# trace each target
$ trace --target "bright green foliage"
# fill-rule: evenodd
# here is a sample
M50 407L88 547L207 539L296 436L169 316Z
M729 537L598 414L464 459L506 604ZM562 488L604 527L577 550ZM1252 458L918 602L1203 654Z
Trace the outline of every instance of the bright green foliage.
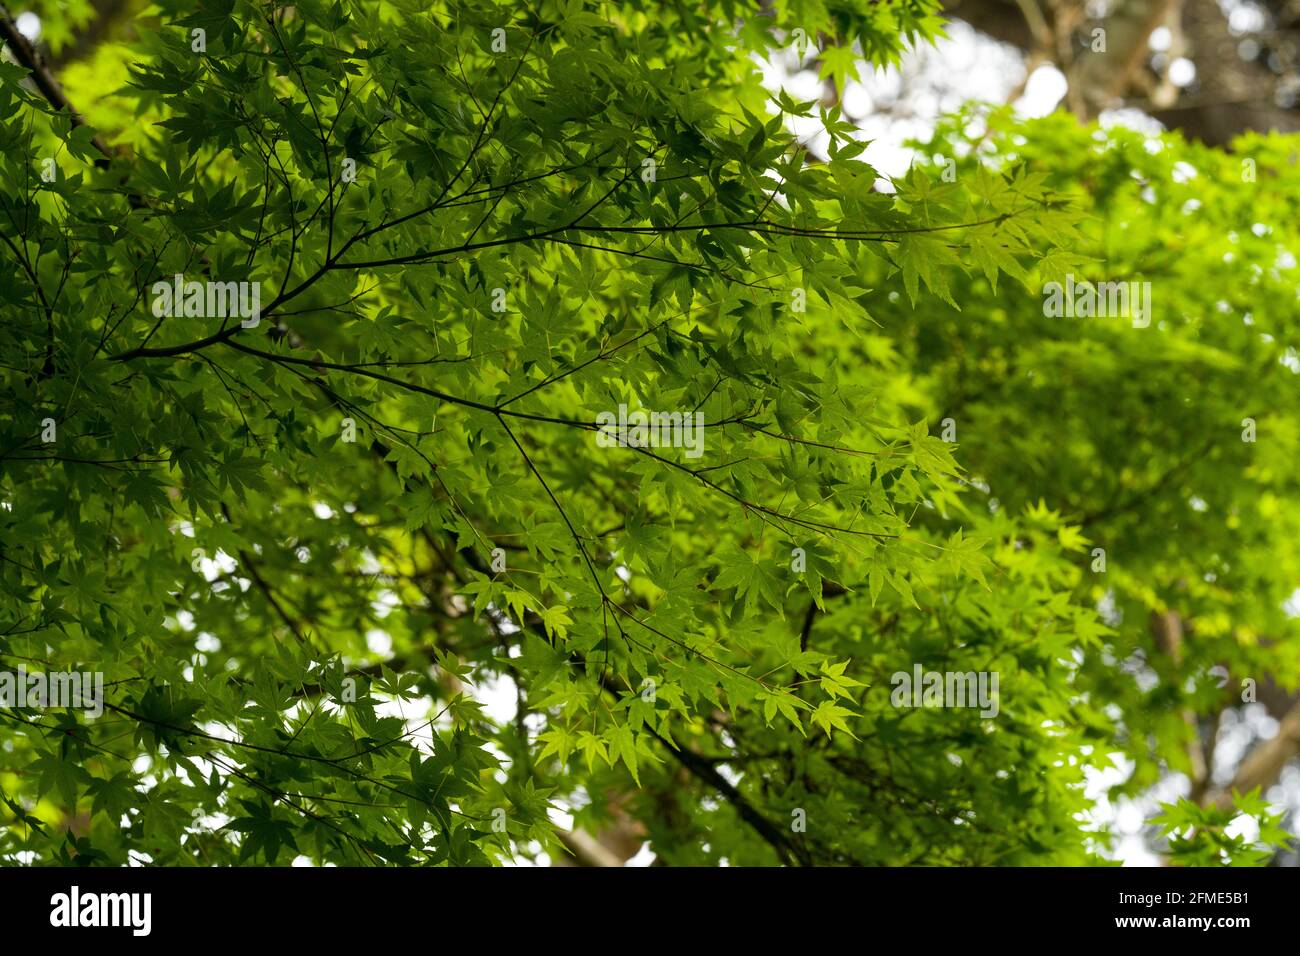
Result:
M1051 119L1022 128L1001 117L953 182L921 163L883 194L840 113L780 97L772 114L751 57L803 30L886 62L939 26L930 0L779 4L756 18L753 4L300 3L286 9L233 1L152 7L131 45L104 49L98 69L125 84L101 104L90 74L68 77L68 94L121 150L100 166L89 135L19 86L22 70L2 65L0 410L0 663L105 672L106 713L4 708L0 855L47 862L264 863L486 863L557 848L547 807L576 807L576 824L598 831L620 804L668 864L1086 863L1104 839L1086 830L1083 767L1122 751L1140 761L1133 788L1186 759L1184 708L1213 714L1219 692L1165 674L1152 692L1118 666L1151 642L1144 613L1175 607L1197 623L1177 677L1226 660L1233 675L1296 674L1281 602L1296 579L1295 510L1286 500L1297 436L1285 350L1294 339L1294 270L1275 263L1294 233L1295 181L1279 178L1287 141L1252 140L1260 181L1242 184L1236 158ZM1104 278L1143 274L1157 284L1153 327L1043 317L1041 282L1102 264ZM999 674L999 714L892 704L891 675L914 667ZM261 321L154 314L155 282L261 282ZM604 447L596 421L620 408L703 414L703 455L681 447ZM829 162L814 162L784 129L792 115L819 115L834 139ZM474 695L505 677L519 689L515 720L491 720ZM1089 571L1094 542L1108 549L1106 575ZM1244 416L1260 421L1259 443L1239 442ZM959 123L930 149L951 152ZM1177 160L1201 172L1177 184ZM825 60L841 80L850 57Z
M1273 854L1273 848L1289 839L1289 834L1279 826L1280 816L1270 812L1266 801L1262 800L1257 791L1236 798L1236 807L1224 810L1213 807L1202 807L1185 799L1175 804L1162 804L1164 812L1153 820L1170 837L1170 862L1185 866L1252 866L1267 865ZM1235 821L1242 821L1242 814L1255 820L1256 832L1248 837L1243 830L1232 826Z
M1300 510L1295 466L1300 450L1297 272L1300 226L1292 212L1300 198L1295 138L1244 136L1229 155L1168 136L1155 139L1119 129L1101 134L1056 115L1017 130L1024 142L991 135L981 145L982 165L961 166L960 178L1016 161L1050 171L1049 184L1087 188L1086 263L1061 263L1047 278L1139 279L1152 283L1150 325L1136 328L1130 318L1047 318L1015 288L963 277L955 295L962 311L935 305L921 324L901 305L873 310L933 416L957 420L958 458L973 480L987 484L999 514L1056 515L1071 525L1058 538L1083 572L1067 582L1072 599L1101 607L1113 629L1100 653L1084 654L1074 680L1080 694L1071 718L1108 751L1119 743L1138 768L1121 792L1134 793L1152 784L1164 767L1189 772L1190 712L1212 720L1224 707L1255 699L1256 686L1272 681L1292 690L1300 677L1300 628L1284 608L1300 580ZM1161 646L1152 617L1178 614L1185 634L1177 652ZM923 151L959 152L973 144L957 123ZM1105 549L1105 573L1094 573L1093 548ZM1154 672L1155 682L1134 679L1141 668Z

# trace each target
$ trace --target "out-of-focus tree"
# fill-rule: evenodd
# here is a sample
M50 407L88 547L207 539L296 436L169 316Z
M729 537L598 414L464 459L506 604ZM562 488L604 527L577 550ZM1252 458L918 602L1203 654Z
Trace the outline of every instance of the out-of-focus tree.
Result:
M1031 68L1048 62L1057 66L1069 80L1068 104L1080 117L1094 117L1104 109L1126 106L1141 109L1167 125L1210 144L1224 145L1240 132L1277 130L1290 133L1300 128L1300 6L1290 0L976 0L946 0L945 9L989 35L1025 50Z

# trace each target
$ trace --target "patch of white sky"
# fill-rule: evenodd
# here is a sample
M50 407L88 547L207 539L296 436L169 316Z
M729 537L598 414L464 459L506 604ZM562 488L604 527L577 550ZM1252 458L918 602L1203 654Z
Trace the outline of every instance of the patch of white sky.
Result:
M844 113L860 130L859 138L870 142L860 158L886 177L903 176L915 158L915 151L906 145L908 140L928 137L940 117L953 112L969 101L1004 102L1020 89L1014 103L1016 111L1023 116L1043 116L1054 110L1066 93L1066 78L1052 65L1039 66L1027 79L1025 58L1016 48L990 39L959 20L947 24L948 37L931 46L918 46L905 53L899 67L863 67L860 79L847 81L839 102ZM787 45L765 58L755 57L765 88L774 92L782 87L796 101L820 101L825 89L812 64L816 51L802 53ZM790 118L790 129L814 155L825 159L828 137L816 116ZM892 188L883 177L877 184L880 189ZM768 107L775 114L775 103Z

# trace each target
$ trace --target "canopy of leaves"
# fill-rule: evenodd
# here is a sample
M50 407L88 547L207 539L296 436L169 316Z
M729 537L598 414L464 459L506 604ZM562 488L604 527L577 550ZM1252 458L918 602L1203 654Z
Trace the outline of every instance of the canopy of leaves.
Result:
M1107 843L1087 822L1083 772L1122 754L1137 762L1131 793L1189 762L1189 714L1216 713L1247 675L1296 683L1295 626L1281 609L1297 578L1296 447L1295 140L1258 136L1237 144L1259 174L1244 180L1240 156L1053 117L1027 125L995 112L976 136L966 115L939 130L921 162L884 192L839 110L765 93L754 61L799 31L843 53L825 61L837 81L939 31L932 0L736 3L313 2L278 7L239 0L161 2L66 89L112 150L27 86L22 68L0 64L0 249L6 281L0 285L0 660L6 669L102 671L104 712L0 707L0 859L100 865L274 863L484 864L560 850L549 811L561 806L592 831L627 813L666 864L1090 863ZM1046 318L1041 289L1068 274L1152 282L1153 321ZM895 707L890 676L924 670L998 673L1000 711ZM701 415L703 450L604 442L599 419L621 408ZM156 307L177 274L186 282L258 284L258 316ZM1196 623L1182 653L1160 655L1147 618L1175 610ZM813 160L787 129L798 116L818 118L832 137L827 161ZM1256 860L1258 848L1227 839L1195 854ZM484 710L485 690L516 688L514 716ZM1170 826L1224 827L1183 813ZM1205 675L1226 662L1234 690Z

